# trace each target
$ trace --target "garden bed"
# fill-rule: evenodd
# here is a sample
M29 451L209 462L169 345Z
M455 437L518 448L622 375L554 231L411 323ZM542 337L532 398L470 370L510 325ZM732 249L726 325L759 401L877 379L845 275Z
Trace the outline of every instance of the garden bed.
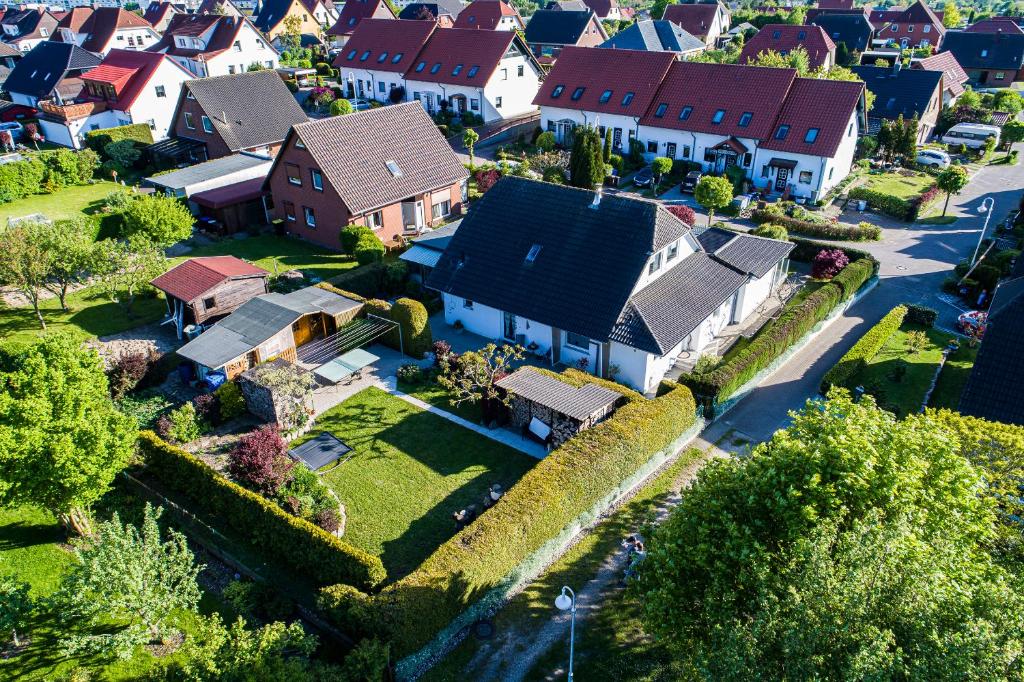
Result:
M960 397L970 375L979 349L962 343L958 349L950 353L940 373L934 390L929 399L929 407L938 408L944 408L956 411L959 406Z

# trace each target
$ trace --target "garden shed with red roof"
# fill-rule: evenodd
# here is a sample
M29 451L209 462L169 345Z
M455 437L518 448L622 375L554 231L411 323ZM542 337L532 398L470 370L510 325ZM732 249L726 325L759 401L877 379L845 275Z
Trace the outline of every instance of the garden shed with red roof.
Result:
M191 257L153 280L151 284L166 295L168 310L168 323L175 323L179 339L184 325L206 323L220 318L232 312L248 300L268 292L267 279L270 273L235 256Z

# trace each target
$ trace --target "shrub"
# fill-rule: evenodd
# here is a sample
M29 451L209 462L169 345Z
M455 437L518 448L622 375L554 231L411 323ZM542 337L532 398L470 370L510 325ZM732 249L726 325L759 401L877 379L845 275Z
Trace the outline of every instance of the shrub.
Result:
M474 179L476 180L477 190L482 194L487 192L501 177L501 172L495 168L477 170L474 174Z
M85 133L85 141L87 146L97 152L102 153L109 144L126 140L131 140L143 146L147 146L153 144L152 130L147 123L139 123L92 131Z
M162 486L190 500L190 510L218 524L223 523L252 541L256 548L266 553L268 559L281 562L320 584L344 583L363 589L370 589L384 580L386 573L380 560L328 533L309 522L288 514L271 501L228 480L194 456L161 440L150 432L142 432L139 439L140 450L146 463L146 472L157 478Z
M535 144L542 152L549 152L555 149L556 144L555 133L548 131L542 133L538 136Z
M40 193L41 187L46 170L44 165L37 157L24 160L0 165L0 202L11 202L33 194Z
M214 426L221 423L221 417L219 401L214 394L199 394L191 401L196 411L197 417L202 425Z
M862 185L851 190L848 194L850 199L859 200L865 200L874 209L901 220L910 221L914 219L913 207L911 202L900 197L873 190Z
M214 394L218 400L220 411L220 417L224 422L246 414L247 408L244 397L241 390L235 381L227 381L217 388Z
M758 236L785 241L788 239L788 232L786 228L781 225L774 223L765 223L752 230L751 234Z
M440 368L442 364L451 360L453 354L451 344L444 340L437 340L432 345L431 351L434 357L434 366Z
M424 377L422 369L418 365L412 364L406 364L399 367L396 374L397 377L400 381L411 384L418 384L422 382Z
M318 510L314 513L313 522L319 527L328 532L333 534L337 533L340 527L340 516L337 509L325 507Z
M839 272L836 276L832 278L832 283L836 285L841 289L843 301L850 298L858 291L860 287L872 277L873 273L873 263L866 260L859 260L850 263Z
M817 254L823 249L838 249L844 252L850 261L865 259L872 262L876 273L879 265L877 260L868 252L848 247L840 247L791 235L789 241L796 245L789 257L794 261L812 263Z
M403 290L406 279L408 275L408 267L405 261L396 260L383 263L382 278L382 286L384 291L390 294L396 293Z
M339 236L342 249L346 254L353 254L360 238L367 234L373 234L372 229L364 225L352 224L354 225L348 225L342 228Z
M546 182L562 185L566 184L566 178L564 169L559 166L550 166L545 168L542 174L542 179Z
M239 442L228 456L228 470L236 481L249 488L264 495L276 495L280 488L291 479L294 463L287 455L287 446L275 425L265 425L240 438Z
M752 212L752 221L759 223L771 223L785 228L789 231L820 238L848 241L873 241L881 238L881 228L870 223L862 221L855 227L849 227L836 223L823 223L800 219L785 215L780 211L775 211L763 209L757 209Z
M408 298L400 298L390 308L390 318L399 324L401 330L403 351L408 355L415 358L422 358L424 354L430 350L433 342L427 311L422 303Z
M122 354L115 362L108 373L108 382L111 395L114 400L118 400L135 388L146 374L150 364L147 354L140 352Z
M845 252L837 249L824 249L817 254L814 259L812 265L812 276L816 279L830 279L839 273L842 269L848 265L849 259Z
M246 580L237 580L228 584L222 592L224 599L242 615L250 618L254 617L268 622L279 621L287 619L292 615L295 609L294 603L285 595L268 584Z
M360 235L356 243L354 250L354 255L357 261L361 265L366 265L382 261L385 253L385 248L383 243L379 237L371 232Z
M330 114L333 116L341 116L350 114L354 111L351 102L346 99L337 98L330 104Z
M668 211L683 222L692 227L696 224L696 213L691 207L683 205L672 205L667 207Z
M381 618L380 610L373 602L370 596L348 585L338 584L321 588L317 597L317 608L327 616L328 620L348 635L357 638L386 635L386 630Z
M982 263L975 268L971 275L972 279L976 280L981 289L989 291L990 298L996 287L1001 276L1001 272L999 268L985 263Z
M891 336L897 331L907 315L908 311L907 306L899 305L883 317L881 321L867 331L825 375L820 386L821 393L825 395L832 386L840 386L851 388L848 384L852 378L861 372L869 360L875 356Z
M375 296L382 290L383 282L383 267L381 263L374 263L369 265L358 267L344 272L331 278L324 284L333 288L334 292L359 300Z
M915 304L905 304L907 311L905 320L909 323L916 325L930 328L934 326L938 314L936 310L932 308Z
M180 443L188 443L200 437L202 432L197 416L195 408L191 402L186 402L168 415L170 426L168 430L168 436L173 440Z

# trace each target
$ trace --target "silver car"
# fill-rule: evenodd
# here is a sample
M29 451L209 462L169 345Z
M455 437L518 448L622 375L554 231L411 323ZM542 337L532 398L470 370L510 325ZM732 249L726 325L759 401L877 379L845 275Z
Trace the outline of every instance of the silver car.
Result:
M940 150L934 149L923 149L918 152L915 160L918 164L943 168L948 167L951 162L950 156L946 153Z

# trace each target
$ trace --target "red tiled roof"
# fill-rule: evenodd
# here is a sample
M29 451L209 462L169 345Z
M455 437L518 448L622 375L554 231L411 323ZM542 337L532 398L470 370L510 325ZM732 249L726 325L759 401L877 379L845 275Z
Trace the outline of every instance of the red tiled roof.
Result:
M608 16L613 8L617 7L617 3L616 0L583 0L584 4L592 10L598 18L604 18Z
M436 27L435 23L420 21L401 21L369 18L360 22L343 48L334 61L334 67L362 68L401 73L409 69ZM401 56L397 63L394 57Z
M770 50L785 54L791 52L798 47L803 47L808 53L809 65L812 69L821 66L827 62L830 55L834 57L836 47L834 43L818 25L767 24L746 43L739 58L739 63L748 63L756 60L759 54Z
M534 104L637 117L642 116L647 111L658 88L675 59L675 53L634 50L610 50L569 46L564 48L545 80L533 102ZM633 93L630 104L623 106L623 99L629 91ZM606 102L601 102L602 94L611 89L611 95ZM573 95L577 88L585 88L578 99L574 100ZM553 94L559 86L561 90L556 98Z
M944 88L949 91L953 97L957 97L964 92L964 84L970 79L957 60L952 52L942 52L913 63L911 68L942 71L944 75Z
M94 52L102 52L108 45L118 29L127 28L153 28L146 20L135 14L119 8L105 7L100 7L93 10L90 14L82 23L77 31L87 36L81 45L84 49Z
M518 16L518 12L509 4L502 0L475 0L466 6L456 19L452 27L457 28L495 30L498 26L503 16Z
M733 135L739 138L765 139L774 128L774 122L788 91L796 76L796 69L684 62L673 62L641 124L725 136ZM661 102L669 105L661 117L655 116ZM746 112L752 115L746 126L740 126L740 120ZM721 121L715 124L713 118L719 110L724 111ZM680 115L686 107L692 108L685 120L680 120Z
M837 81L824 79L796 78L787 95L769 135L761 145L763 149L828 157L834 155L847 132L847 127L850 117L855 112L865 87L862 81ZM784 140L776 140L776 133L780 125L789 125L789 131ZM817 128L819 132L813 142L805 142L807 134L811 128Z
M93 13L93 9L89 7L75 7L65 13L58 23L58 28L67 28L75 32L79 32L82 26L85 22Z
M187 302L193 301L224 281L237 277L248 277L256 275L267 275L266 271L233 256L194 257L183 262L151 281L153 286L180 300Z
M110 64L102 63L99 66L87 72L83 76L83 80L97 82L112 85L119 96L125 86L130 80L139 70L138 68L115 66Z
M201 54L210 57L231 47L244 24L252 22L242 16L206 15L197 15L180 13L173 16L160 41L147 49L152 52L160 52L177 56L193 58ZM178 47L175 41L176 36L191 37L198 37L207 32L213 26L213 30L207 43L205 49L186 48Z
M382 12L397 20L390 8L383 0L348 0L344 5L338 19L334 25L325 34L333 36L351 35L361 21L378 15Z
M171 22L164 33L178 36L197 37L203 34L211 27L223 19L223 15L197 15L181 14L172 18Z
M820 9L853 9L853 0L818 0L817 7Z
M689 33L701 39L705 39L713 23L716 14L719 10L719 5L712 3L701 3L699 4L669 4L664 13L663 18L678 25Z
M491 76L517 36L515 31L481 31L469 29L438 28L433 33L416 59L416 63L406 73L407 79L427 82L483 86Z
M996 33L1001 32L1005 34L1024 34L1024 31L1017 22L1012 19L999 17L986 19L977 22L966 29L967 32L978 33Z
M83 80L101 80L101 82L112 82L105 78L116 78L118 73L122 74L126 70L132 70L132 76L117 90L118 96L114 109L127 111L147 85L165 58L164 54L154 52L120 49L114 49L109 52L98 67L82 74ZM173 67L191 76L189 72L168 58L166 59Z
M869 21L876 30L889 23L902 20L905 10L872 10L869 15Z
M151 2L144 14L143 18L154 27L160 23L165 17L167 13L176 11L171 2Z

